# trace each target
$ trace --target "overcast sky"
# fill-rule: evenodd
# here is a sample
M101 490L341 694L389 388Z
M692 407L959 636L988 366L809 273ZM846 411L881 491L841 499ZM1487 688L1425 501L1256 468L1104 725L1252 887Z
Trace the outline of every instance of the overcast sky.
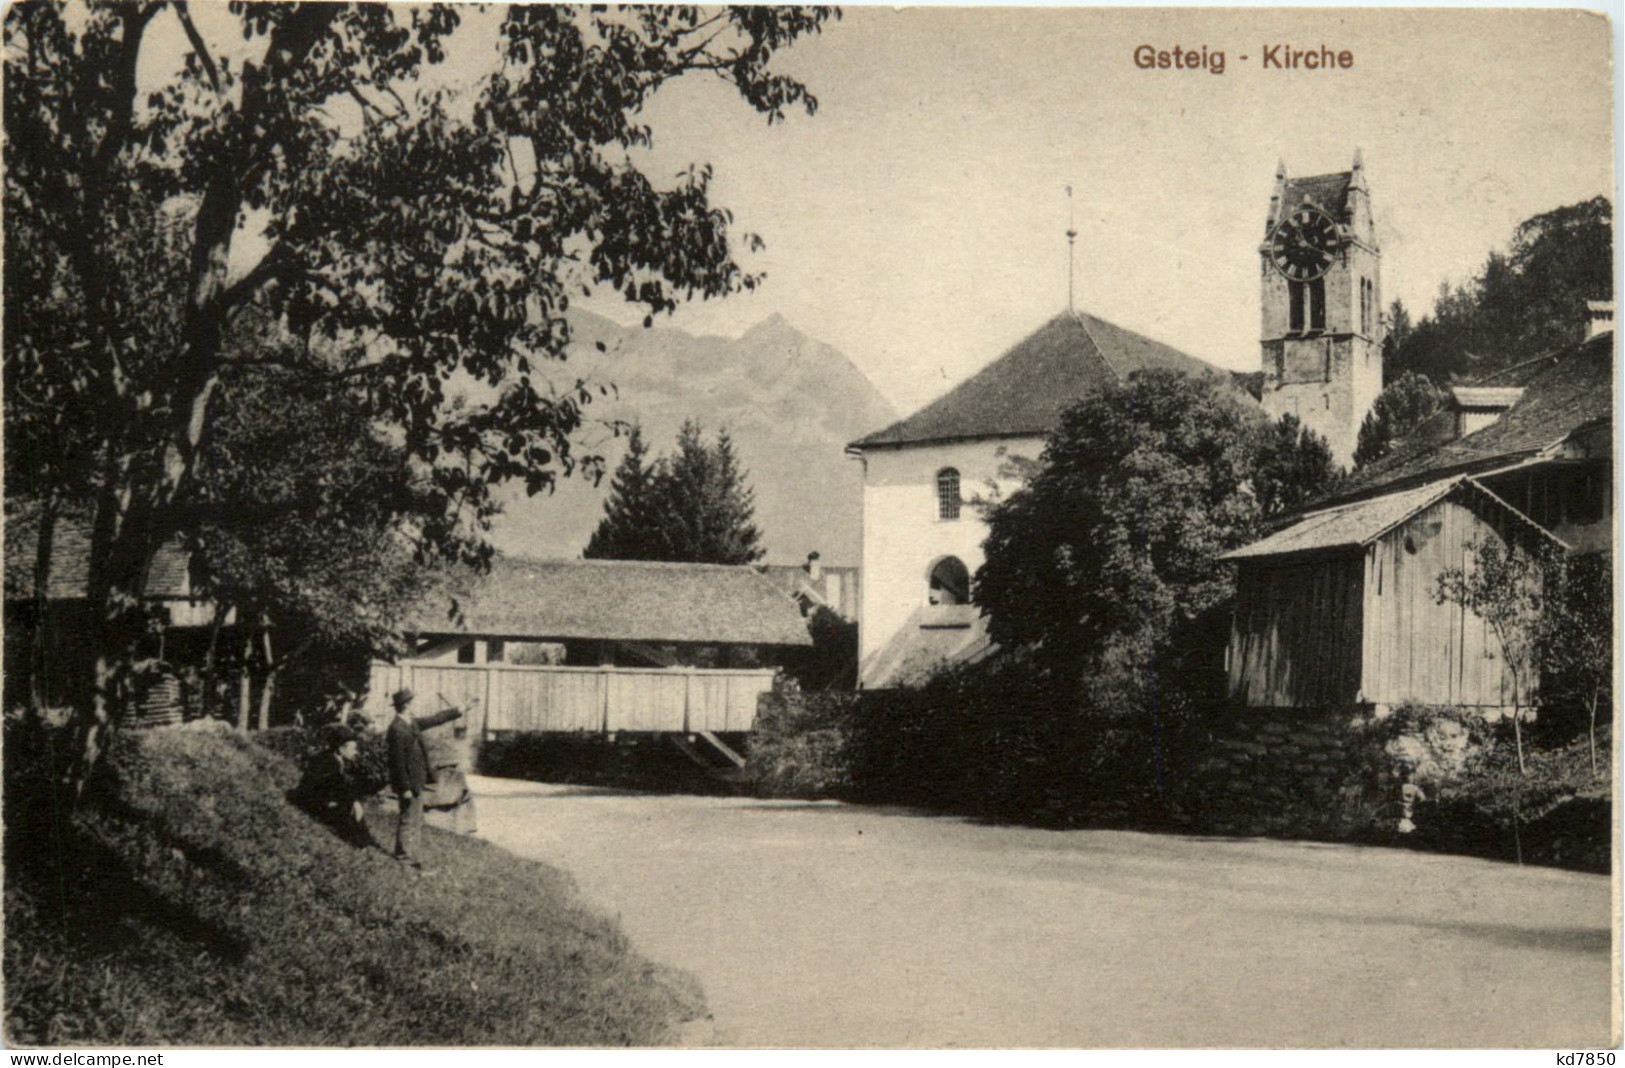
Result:
M1424 312L1442 279L1462 280L1529 215L1613 190L1612 96L1608 26L1601 17L1559 11L1377 10L1179 11L1028 9L848 9L843 20L782 58L819 95L820 111L771 128L713 81L665 89L646 115L658 138L651 174L673 173L692 160L716 165L715 196L768 245L748 262L769 276L757 294L680 310L673 325L733 336L773 312L846 352L902 410L912 410L993 358L1066 305L1067 184L1077 199L1078 307L1229 368L1257 366L1259 241L1278 157L1297 175L1347 169L1356 146L1363 151L1383 248L1383 294ZM1131 56L1139 43L1225 51L1226 72L1137 70ZM1262 47L1276 43L1350 50L1352 70L1261 70Z

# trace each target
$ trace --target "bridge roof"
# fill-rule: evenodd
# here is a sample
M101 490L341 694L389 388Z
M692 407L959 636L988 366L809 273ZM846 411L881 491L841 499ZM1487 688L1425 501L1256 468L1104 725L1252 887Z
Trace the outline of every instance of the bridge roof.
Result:
M468 581L458 593L437 595L418 608L407 628L422 634L477 634L516 640L597 640L742 645L811 645L811 641L798 605L786 592L748 566L593 560L534 560L499 555L486 576ZM449 618L454 596L463 618Z

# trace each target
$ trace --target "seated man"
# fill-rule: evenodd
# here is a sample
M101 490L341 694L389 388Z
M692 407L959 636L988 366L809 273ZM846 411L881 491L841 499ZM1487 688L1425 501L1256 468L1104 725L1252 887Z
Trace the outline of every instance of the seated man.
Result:
M346 841L360 848L372 844L365 820L365 811L362 801L367 792L358 772L359 737L352 729L336 725L327 731L327 746L307 767L296 793L297 800L302 806L331 827Z

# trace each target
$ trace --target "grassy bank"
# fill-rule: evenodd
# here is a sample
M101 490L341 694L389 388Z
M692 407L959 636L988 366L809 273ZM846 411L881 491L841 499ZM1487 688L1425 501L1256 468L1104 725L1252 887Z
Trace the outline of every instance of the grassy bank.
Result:
M8 1045L647 1045L665 1040L673 1026L704 1011L693 980L639 959L613 923L583 906L568 875L480 842L428 831L424 848L430 875L414 876L377 849L354 849L284 800L298 777L293 763L235 734L174 730L122 735L107 760L107 774L71 817L51 791L52 769L63 765L58 738L10 725L5 744L5 1008ZM386 822L373 828L380 840L393 833Z

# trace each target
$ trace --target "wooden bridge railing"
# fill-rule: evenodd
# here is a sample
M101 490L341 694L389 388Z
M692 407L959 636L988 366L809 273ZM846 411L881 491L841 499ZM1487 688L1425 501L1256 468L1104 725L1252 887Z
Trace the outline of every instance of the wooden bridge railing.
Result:
M633 668L556 666L431 664L409 662L397 664L373 662L365 710L376 716L388 712L390 695L404 686L419 695L413 709L420 713L434 710L441 698L465 711L467 726L482 731L558 732L739 732L753 729L759 695L771 690L774 671L761 669Z

